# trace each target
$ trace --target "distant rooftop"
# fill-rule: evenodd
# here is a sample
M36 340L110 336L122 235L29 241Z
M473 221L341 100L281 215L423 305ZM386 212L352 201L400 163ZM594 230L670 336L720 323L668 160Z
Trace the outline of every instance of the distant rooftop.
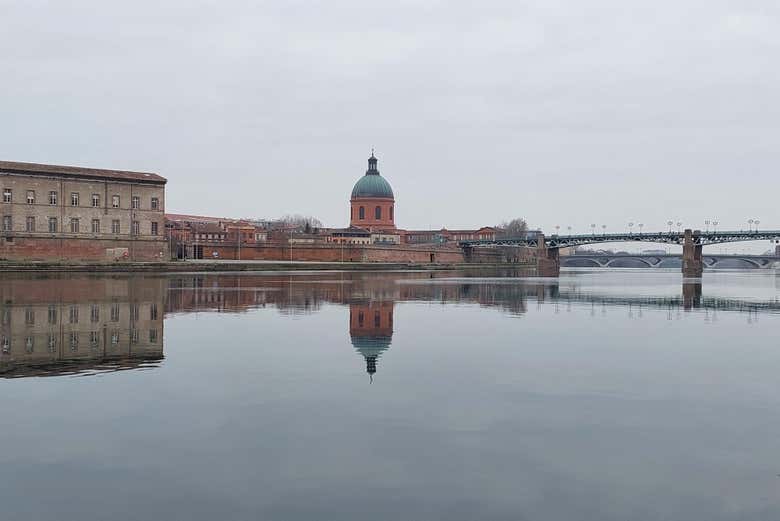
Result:
M0 172L7 172L31 175L49 175L69 177L87 177L104 180L114 180L144 182L158 184L165 184L167 179L155 173L90 168L80 167L5 161L0 161Z

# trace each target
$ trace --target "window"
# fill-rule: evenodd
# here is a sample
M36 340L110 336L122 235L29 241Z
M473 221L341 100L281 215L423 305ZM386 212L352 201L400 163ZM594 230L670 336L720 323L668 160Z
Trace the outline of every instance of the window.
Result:
M53 334L49 334L48 337L48 348L51 353L55 352L57 343L57 339L55 335Z
M120 311L119 304L115 303L116 304L112 304L110 312L110 320L113 322L117 322L119 321Z
M96 207L96 208L100 206L100 198L99 194L92 194L92 207Z
M133 328L130 332L130 337L131 343L136 344L139 342L139 330Z
M112 198L112 207L115 208L119 208L120 206L120 199L119 195L113 195Z
M51 216L48 220L48 224L49 232L52 233L56 233L57 231L57 218Z
M380 206L376 206L375 209L375 219L377 220L381 219L381 208Z
M35 191L31 190L27 190L27 204L31 204L29 205L35 204Z
M2 340L2 352L5 353L9 353L10 351L10 338L3 335Z
M33 353L34 349L34 338L31 336L27 336L25 344L27 353Z
M35 217L29 215L26 219L26 231L29 232L34 232L35 230Z
M119 234L120 232L120 221L118 220L112 220L111 231L114 234Z
M78 323L79 319L79 311L77 306L70 306L69 311L69 322L72 324Z
M140 226L139 221L132 221L132 231L133 235L139 235L140 231Z
M94 304L91 307L91 311L90 318L92 323L96 323L99 322L100 316L100 309L98 305Z
M137 196L133 196L131 201L132 203L132 208L135 209L139 209L140 207L140 198Z
M74 351L78 350L79 340L79 336L77 332L71 332L70 335L70 347L72 351Z
M90 332L90 345L93 347L97 347L99 344L99 332L97 331L94 331Z
M9 215L5 215L7 216L3 216L2 230L5 231L12 231L12 217Z
M3 194L3 202L6 203L11 203L12 201L12 190L10 189L4 189Z
M49 204L52 205L57 205L57 192L55 191L50 191L49 194Z
M79 219L77 218L71 218L70 223L70 229L71 233L79 233Z
M359 209L359 219L361 220L365 219L365 208L362 206L360 206Z
M380 328L381 320L380 313L379 311L375 311L374 314L374 327L378 328L379 326Z
M116 345L119 343L119 332L117 331L113 331L111 335L111 344L115 346Z
M57 322L57 307L54 305L49 305L48 308L48 323L54 326Z
M155 329L150 329L149 332L149 342L152 343L156 343L157 341L157 330Z
M100 232L100 220L98 219L93 219L91 223L91 227L92 233L97 234L101 233Z
M79 193L74 193L71 193L71 206L79 206Z
M151 209L154 210L159 210L159 199L156 197L152 197L151 200Z
M158 235L158 223L156 222L151 222L151 235L155 235L154 236Z
M28 325L34 325L35 321L35 313L33 309L28 307L25 311L25 323Z
M389 211L389 217L391 221L394 219L394 207L392 206L390 206Z
M158 316L158 311L157 304L151 304L150 309L150 320L157 320Z

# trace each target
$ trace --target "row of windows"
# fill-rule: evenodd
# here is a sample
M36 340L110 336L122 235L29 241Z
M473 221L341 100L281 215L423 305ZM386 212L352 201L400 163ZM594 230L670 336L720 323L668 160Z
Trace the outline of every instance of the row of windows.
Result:
M80 343L80 334L72 331L69 335L69 344L72 351L77 351ZM91 331L89 334L89 341L90 347L97 347L100 343L100 331ZM48 351L51 353L55 352L57 345L57 334L49 334L47 340ZM10 353L12 345L10 337L3 336L0 344L2 347L2 353L6 354ZM25 338L25 349L27 353L33 353L35 346L35 339L32 335ZM112 331L110 339L111 345L118 345L120 338L120 331ZM130 339L131 343L138 343L140 335L138 330L134 329L130 331ZM156 343L158 338L158 333L156 329L149 329L149 343Z
M69 221L69 231L72 233L81 233L81 219L72 217ZM35 216L27 216L25 223L25 231L29 232L33 232L37 231ZM2 230L8 232L13 231L13 224L12 215L3 216L2 226ZM55 217L48 217L48 233L56 233L58 230L58 219ZM100 219L91 219L91 233L101 233L101 224ZM111 220L111 234L121 234L120 220ZM134 235L140 235L140 225L139 221L132 221L131 226L131 233ZM158 235L159 231L159 227L157 222L151 222L151 235Z
M13 194L12 189L3 189L3 203L13 203ZM33 190L27 190L27 204L32 205L36 203L36 192ZM54 191L49 191L49 205L58 205L58 192ZM72 192L70 201L72 206L80 206L80 193L76 192ZM100 198L100 194L92 194L91 201L91 206L97 208L101 207ZM111 208L120 208L120 195L111 195ZM139 196L132 196L131 201L131 205L132 209L140 209L141 203ZM160 210L159 198L152 197L150 203L150 210Z
M360 206L358 210L358 218L364 221L366 213L365 207ZM379 206L375 206L375 219L378 220L382 218L382 208ZM389 217L391 221L393 218L393 206L389 206Z
M49 324L56 325L58 318L58 308L55 304L48 307L48 313L47 320ZM75 305L71 305L68 310L69 323L74 324L79 322L79 307ZM95 323L100 321L100 306L92 304L90 310L90 322ZM120 320L120 304L112 304L110 310L110 321L117 322ZM28 307L25 311L25 324L30 325L35 325L35 310ZM130 321L138 321L140 314L140 307L137 303L130 306ZM158 320L158 309L157 304L150 304L149 320ZM10 325L11 317L10 309L7 308L3 310L2 321L4 325Z

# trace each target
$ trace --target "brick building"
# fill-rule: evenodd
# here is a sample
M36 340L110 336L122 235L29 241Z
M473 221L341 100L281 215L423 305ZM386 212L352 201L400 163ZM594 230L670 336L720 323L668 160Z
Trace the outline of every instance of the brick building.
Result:
M137 172L0 161L0 212L2 219L0 230L0 259L20 261L113 261L117 260L140 261L164 260L168 258L168 244L165 237L164 216L166 179L154 173Z
M227 218L180 214L165 214L165 226L171 241L171 253L173 257L181 259L226 258L240 259L240 249L250 247L266 241L268 233L265 229L247 221ZM232 253L226 255L222 253L225 247L235 249Z

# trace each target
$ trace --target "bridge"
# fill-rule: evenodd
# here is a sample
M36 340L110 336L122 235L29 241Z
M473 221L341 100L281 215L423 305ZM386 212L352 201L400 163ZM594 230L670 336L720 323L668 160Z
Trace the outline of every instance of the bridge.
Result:
M682 259L681 255L665 254L607 254L594 252L560 257L561 267L643 268L680 268L682 264ZM714 255L704 254L702 257L703 267L709 269L763 269L780 268L780 256L756 255Z
M559 249L600 243L617 242L637 242L681 245L683 247L682 266L683 275L687 277L700 277L705 265L702 254L702 247L707 245L766 240L780 243L780 230L703 231L687 229L683 232L673 231L652 233L603 233L558 235L546 236L542 233L530 233L520 237L510 237L485 240L462 241L458 244L463 250L467 259L475 247L521 246L536 249L537 272L545 276L558 276L560 271Z

